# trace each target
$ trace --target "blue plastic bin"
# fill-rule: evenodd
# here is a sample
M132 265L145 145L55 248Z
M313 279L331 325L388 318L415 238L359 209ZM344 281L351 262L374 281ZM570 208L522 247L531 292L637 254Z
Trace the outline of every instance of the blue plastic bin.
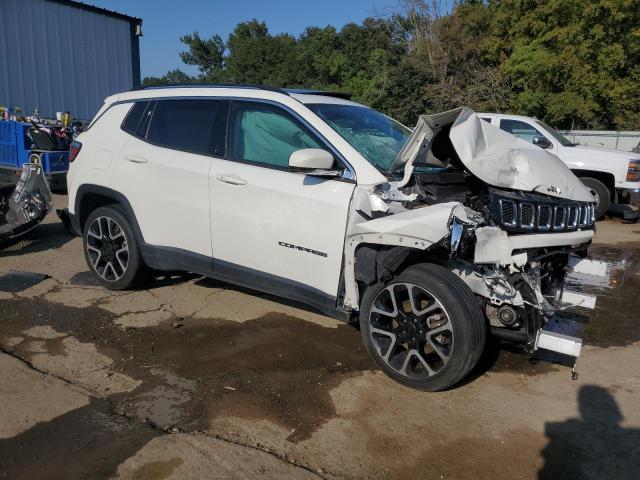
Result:
M28 161L32 153L39 153L45 176L49 182L52 189L64 189L66 185L66 176L69 166L69 151L61 151L35 152L29 149L29 144L27 133L32 124L12 121L0 121L0 184L15 184L22 171L22 165Z

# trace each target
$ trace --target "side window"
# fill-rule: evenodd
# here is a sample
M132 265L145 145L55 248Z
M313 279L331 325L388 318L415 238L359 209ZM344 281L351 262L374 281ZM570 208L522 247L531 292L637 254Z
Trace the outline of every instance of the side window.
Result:
M481 120L485 120L484 121L491 124L492 123L492 119L490 118L485 117L481 117Z
M228 101L213 99L178 99L174 100L160 100L155 103L146 139L150 143L167 148L199 154L223 155L225 131L228 108Z
M290 155L296 150L308 148L325 148L317 138L295 118L284 110L275 106L254 102L234 102L229 130L228 156L233 159L242 160L283 168L287 168Z
M122 127L123 130L132 135L140 137L145 135L143 126L147 123L143 120L148 116L149 110L150 102L146 101L141 101L139 102L135 102L129 111L123 122Z
M542 137L544 135L531 125L523 121L506 119L500 119L500 128L505 131L512 134L517 137L526 141L533 143L533 137L538 136Z

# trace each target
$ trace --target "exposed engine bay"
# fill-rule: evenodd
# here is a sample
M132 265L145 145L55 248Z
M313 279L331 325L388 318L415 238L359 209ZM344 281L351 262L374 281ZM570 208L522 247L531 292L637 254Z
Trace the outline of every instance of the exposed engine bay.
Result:
M21 176L16 186L1 187L0 192L0 246L4 243L16 238L26 233L42 221L52 208L52 196L41 165L37 163L24 163Z
M484 310L492 333L500 338L524 345L530 353L538 349L547 349L577 358L580 352L581 340L557 331L563 329L558 314L571 307L595 308L595 297L565 288L566 276L574 271L585 274L583 281L598 284L610 273L607 264L586 259L595 227L595 202L591 194L556 156L485 123L469 109L462 108L435 115L422 116L411 137L397 157L386 184L376 186L371 192L356 192L354 199L357 215L352 220L350 248L354 251L356 265L372 264L370 259L358 263L358 256L372 254L365 248L355 253L358 244L376 240L390 245L389 251L407 246L425 250L430 262L439 263L458 275L476 295ZM355 280L366 283L372 279L372 273L356 268ZM384 219L390 216L394 219L385 226ZM345 299L349 305L350 293L348 287ZM414 228L416 223L424 225L422 230Z

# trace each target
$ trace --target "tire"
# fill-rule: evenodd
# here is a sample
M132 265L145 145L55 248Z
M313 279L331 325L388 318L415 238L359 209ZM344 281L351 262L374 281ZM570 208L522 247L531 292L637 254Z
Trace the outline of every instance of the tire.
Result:
M146 277L148 270L143 260L133 231L124 209L118 205L108 205L110 206L99 207L90 214L85 223L83 231L83 248L88 266L93 275L100 284L111 290L124 290L140 284ZM111 267L107 266L111 262Z
M388 376L402 384L419 390L438 391L452 387L468 375L477 363L485 347L487 326L484 315L474 295L464 282L443 267L433 264L420 264L409 267L387 282L379 282L368 288L363 295L360 312L360 327L365 347L373 360ZM392 291L396 298L395 303L409 308L393 308ZM410 291L414 301L408 300Z
M596 219L602 218L609 208L611 196L611 192L605 184L599 180L591 177L580 177L580 179L585 186L589 189L596 199L596 204L595 215Z

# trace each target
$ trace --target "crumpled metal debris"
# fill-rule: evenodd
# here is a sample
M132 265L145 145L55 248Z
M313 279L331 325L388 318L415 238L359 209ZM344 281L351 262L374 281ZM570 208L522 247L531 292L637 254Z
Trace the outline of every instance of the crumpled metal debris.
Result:
M26 233L42 221L52 209L52 195L45 178L42 166L37 163L24 163L21 176L15 188L11 189L10 187L0 190L0 244L9 241Z

